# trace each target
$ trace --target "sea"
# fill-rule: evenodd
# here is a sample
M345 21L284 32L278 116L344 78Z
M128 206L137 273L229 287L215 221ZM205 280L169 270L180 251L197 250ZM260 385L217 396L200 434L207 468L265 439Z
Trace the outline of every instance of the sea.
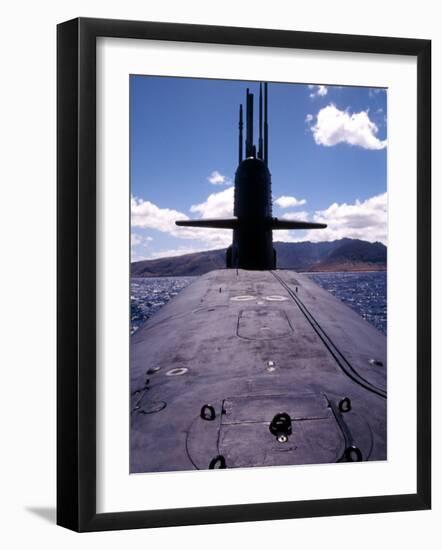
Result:
M382 272L356 272L334 273L319 273L309 274L309 277L320 286L331 293L354 310L386 336L387 332L387 271Z
M183 289L198 277L160 277L158 278L131 278L130 291L131 334L135 333L141 325Z
M365 272L347 273L316 273L308 275L314 282L341 300L384 334L387 332L387 272ZM197 277L163 277L159 278L131 278L131 334L135 333L142 324L172 298L193 281Z

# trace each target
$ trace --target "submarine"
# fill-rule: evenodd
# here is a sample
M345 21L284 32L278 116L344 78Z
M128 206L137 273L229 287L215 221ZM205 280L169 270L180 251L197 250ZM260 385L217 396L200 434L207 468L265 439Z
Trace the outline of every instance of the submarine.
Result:
M259 94L259 129L258 150L254 142L253 121L254 95L246 89L246 126L245 159L243 159L243 106L239 107L239 141L238 166L235 176L233 219L206 219L177 221L175 225L184 226L215 228L227 228L233 230L233 241L226 251L226 267L253 270L267 270L276 268L276 252L273 247L272 231L280 229L325 229L325 224L298 221L280 220L272 217L271 175L268 166L268 83L264 83L264 98L262 82L260 83Z
M279 220L272 216L271 179L268 163L268 83L260 83L258 148L254 145L253 118L253 93L246 91L246 122L245 159L243 155L243 108L239 109L238 167L235 176L233 218L176 221L176 225L232 229L232 243L226 251L226 268L201 275L151 317L130 337L130 473L135 473L378 461L387 459L387 364L386 337L354 311L312 281L307 275L290 270L277 270L277 258L273 246L273 229L321 229L326 225L307 222Z

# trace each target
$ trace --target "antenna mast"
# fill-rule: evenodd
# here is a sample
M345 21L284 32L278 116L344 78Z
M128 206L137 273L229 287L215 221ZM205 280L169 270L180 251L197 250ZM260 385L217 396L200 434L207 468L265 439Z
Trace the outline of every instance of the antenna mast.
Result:
M263 141L262 132L263 128L262 125L263 105L262 100L263 102L262 93L262 83L260 83L259 98L259 132L258 153L258 158L263 159Z
M247 127L246 150L246 157L253 157L253 94L249 93L249 89L247 89L247 114L246 112L247 118Z
M267 167L268 165L268 85L266 81L264 84L264 161Z
M243 159L243 108L241 103L239 111L239 162L240 164Z

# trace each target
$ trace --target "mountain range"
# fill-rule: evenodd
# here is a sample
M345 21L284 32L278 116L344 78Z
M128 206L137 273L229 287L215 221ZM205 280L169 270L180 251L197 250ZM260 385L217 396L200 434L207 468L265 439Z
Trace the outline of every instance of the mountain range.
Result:
M387 262L387 247L378 241L373 243L356 239L345 238L329 242L303 242L293 243L279 242L273 243L277 253L277 267L281 268L307 272L380 271L386 270ZM201 275L207 272L225 267L225 249L219 249L165 258L139 261L131 264L131 277L137 277L194 276Z

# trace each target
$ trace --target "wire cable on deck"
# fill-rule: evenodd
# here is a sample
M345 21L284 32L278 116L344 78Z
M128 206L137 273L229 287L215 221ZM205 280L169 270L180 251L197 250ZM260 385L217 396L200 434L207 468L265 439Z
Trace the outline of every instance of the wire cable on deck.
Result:
M372 384L364 378L356 371L320 325L299 297L282 278L273 271L271 271L272 274L286 291L296 304L314 330L331 354L344 373L356 383L363 387L367 390L385 399L388 397L386 391Z

